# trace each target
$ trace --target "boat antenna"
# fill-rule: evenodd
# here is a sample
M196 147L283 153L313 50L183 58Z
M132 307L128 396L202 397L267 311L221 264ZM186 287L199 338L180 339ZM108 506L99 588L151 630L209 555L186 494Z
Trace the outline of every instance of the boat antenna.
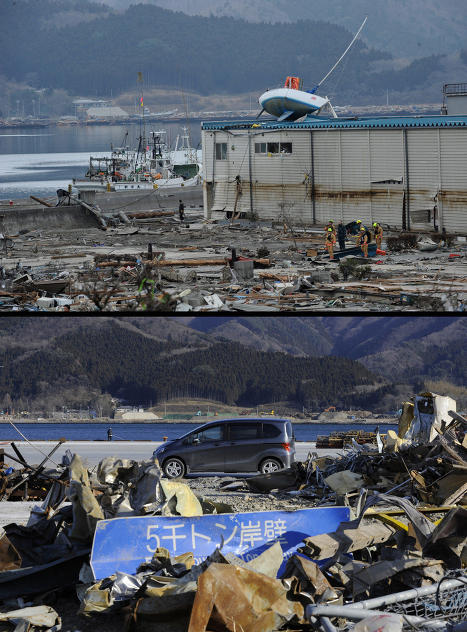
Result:
M314 94L324 82L328 78L341 62L347 54L355 42L358 38L366 23L369 17L366 17L363 22L358 31L345 51L336 63L320 82L309 92L312 94Z
M142 72L138 72L138 84L140 84L140 105L141 109L140 112L140 138L142 141L142 143L145 143L145 118L144 113L145 115L144 109L143 76Z

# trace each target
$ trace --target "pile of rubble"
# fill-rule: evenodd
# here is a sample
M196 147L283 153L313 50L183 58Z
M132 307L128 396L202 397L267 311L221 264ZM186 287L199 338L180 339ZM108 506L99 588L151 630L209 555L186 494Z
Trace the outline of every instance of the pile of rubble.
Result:
M323 230L319 228L289 227L279 223L260 221L215 219L206 221L199 208L186 208L186 221L180 222L171 209L135 213L125 224L111 225L104 231L95 226L47 229L23 230L11 240L0 270L0 310L21 309L35 311L63 310L80 311L150 310L155 311L274 311L359 310L384 311L403 310L458 311L464 308L467 295L466 271L467 249L465 241L453 239L444 246L417 241L417 234L411 234L403 238L396 232L387 231L388 241L395 249L388 249L387 256L379 255L366 260L356 254L348 254L339 262L330 260L324 248Z
M404 407L397 431L378 438L375 445L353 442L349 449L334 457L310 454L305 463L296 463L290 469L239 479L220 480L216 494L197 494L199 478L185 481L165 479L156 459L140 462L127 459L105 458L94 471L86 469L78 455L67 452L54 471L27 465L18 473L25 481L42 476L46 494L42 507L34 507L27 525L7 524L0 540L0 621L14 630L61 630L61 593L73 586L80 612L72 624L82 630L101 629L255 632L281 630L343 630L396 632L415 628L464 631L467 618L467 486L467 420L452 410L445 419L438 414L446 399L426 393ZM225 502L235 497L241 504Z

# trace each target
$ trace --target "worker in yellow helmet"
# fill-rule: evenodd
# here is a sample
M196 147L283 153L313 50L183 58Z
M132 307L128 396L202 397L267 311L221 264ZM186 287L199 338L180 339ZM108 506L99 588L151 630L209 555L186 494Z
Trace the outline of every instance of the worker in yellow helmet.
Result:
M325 242L325 246L329 254L330 258L330 260L334 260L334 255L333 248L334 250L334 245L336 242L336 238L333 230L330 226L327 230L327 232Z
M325 227L325 233L327 233L329 229L330 228L331 228L335 236L336 234L336 228L334 224L333 220L329 220L328 224Z
M357 220L356 223L357 227L356 225L357 230L355 244L358 248L360 245L360 236L361 238L360 230L362 226L362 224L361 220Z
M374 224L373 222L373 226L377 248L379 250L383 249L382 248L383 229L381 225L379 223L375 222Z
M368 237L366 229L362 226L360 230L360 246L363 253L364 258L368 258Z

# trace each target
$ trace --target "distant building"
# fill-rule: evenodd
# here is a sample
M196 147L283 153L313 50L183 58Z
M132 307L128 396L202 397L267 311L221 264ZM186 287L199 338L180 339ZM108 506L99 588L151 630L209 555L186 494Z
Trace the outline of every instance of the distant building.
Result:
M128 118L128 113L120 107L116 106L107 106L103 107L99 106L100 107L91 107L87 109L86 113L88 119L111 119Z
M459 83L455 84L445 84L443 88L443 114L451 116L463 115L467 115L467 83Z
M467 116L416 116L327 119L310 116L299 122L281 122L269 120L202 122L202 131L205 215L208 220L215 211L245 215L261 219L283 221L297 225L323 225L331 219L348 223L359 219L370 226L375 220L394 229L437 230L467 235Z
M80 98L74 100L72 103L75 110L75 115L79 120L92 119L109 119L128 118L128 113L120 107L113 105L111 100L97 99L90 99Z
M75 116L81 120L86 119L87 115L87 110L90 108L99 108L111 106L112 102L108 100L98 99L94 99L78 98L73 101L72 104L75 110Z

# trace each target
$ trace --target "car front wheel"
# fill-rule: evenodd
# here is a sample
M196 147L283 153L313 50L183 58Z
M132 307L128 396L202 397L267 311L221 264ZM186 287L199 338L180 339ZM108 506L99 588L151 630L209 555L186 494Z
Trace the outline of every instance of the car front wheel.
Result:
M163 469L166 476L171 479L176 478L183 477L186 472L186 467L182 460L177 458L169 458L164 464Z
M273 473L283 468L282 464L277 459L271 458L266 458L260 465L260 472L264 474Z

